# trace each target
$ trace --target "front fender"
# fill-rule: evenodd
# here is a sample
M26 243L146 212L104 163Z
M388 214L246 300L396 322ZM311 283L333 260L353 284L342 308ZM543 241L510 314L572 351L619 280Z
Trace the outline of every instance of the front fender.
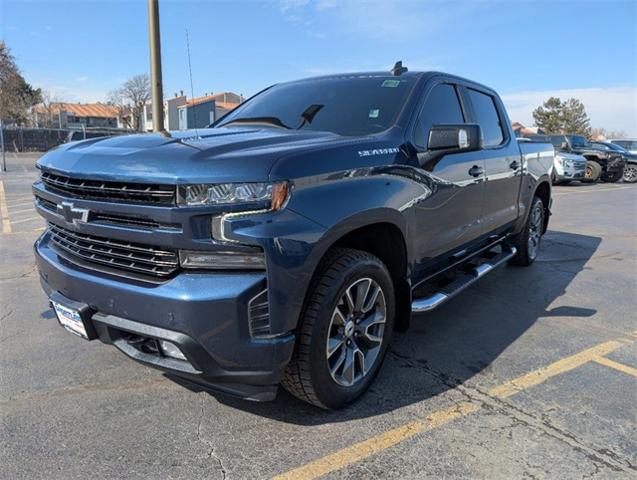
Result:
M360 177L346 177L300 182L296 182L289 201L284 210L277 212L267 212L226 219L224 231L229 239L262 247L266 255L271 324L272 334L285 333L296 328L310 283L319 263L329 248L345 235L357 229L371 224L390 223L398 228L406 240L410 238L409 229L412 224L414 198L422 197L430 190L410 179L388 174L380 174ZM406 241L409 262L413 249Z

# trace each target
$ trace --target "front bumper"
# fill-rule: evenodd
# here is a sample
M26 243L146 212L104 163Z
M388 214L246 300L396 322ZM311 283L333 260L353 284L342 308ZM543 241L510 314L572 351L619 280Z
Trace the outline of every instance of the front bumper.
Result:
M586 162L578 162L568 161L563 164L556 165L555 172L555 176L558 181L583 179L585 176Z
M161 284L149 286L133 282L126 282L99 275L68 263L49 246L49 235L46 231L35 245L37 263L43 288L49 297L57 293L67 299L88 305L90 313L89 321L101 341L114 345L133 359L223 392L249 399L262 401L273 399L293 350L295 337L291 332L269 338L252 338L249 331L248 314L249 302L267 287L264 273L224 273L184 272ZM168 340L177 345L187 358L187 362L142 352L132 347L128 340L132 335L148 338Z

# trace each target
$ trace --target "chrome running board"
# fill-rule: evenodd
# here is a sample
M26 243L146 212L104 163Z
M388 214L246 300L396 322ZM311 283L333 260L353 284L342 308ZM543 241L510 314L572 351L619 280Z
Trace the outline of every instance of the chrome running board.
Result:
M475 267L469 272L464 274L432 295L423 298L417 299L412 302L412 313L421 313L430 311L438 307L458 294L474 283L479 279L497 267L503 264L513 257L517 252L515 247L510 247L510 249L499 254Z

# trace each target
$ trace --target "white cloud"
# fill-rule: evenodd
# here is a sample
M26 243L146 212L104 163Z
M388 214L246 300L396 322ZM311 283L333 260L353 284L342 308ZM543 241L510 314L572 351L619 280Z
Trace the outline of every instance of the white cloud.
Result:
M85 82L89 80L89 77L87 76L78 76L80 77L76 77L75 80L77 82Z
M365 37L397 42L433 34L443 27L459 21L460 17L467 17L479 6L475 3L463 2L453 2L394 0L350 0L346 1L326 0L279 0L275 4L286 20L295 23L304 23L326 17L335 25L337 31Z
M569 89L538 91L529 91L504 94L502 98L512 121L518 121L525 125L533 125L532 111L540 105L550 97L557 97L563 100L573 97L583 102L593 127L603 127L608 130L625 132L632 137L637 137L637 86L613 86L615 87Z

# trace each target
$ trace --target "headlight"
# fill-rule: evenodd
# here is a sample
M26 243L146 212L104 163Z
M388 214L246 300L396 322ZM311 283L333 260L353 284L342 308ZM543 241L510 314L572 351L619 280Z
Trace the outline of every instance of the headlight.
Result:
M226 270L244 269L245 270L261 270L265 269L265 260L263 252L220 251L189 251L181 250L179 253L180 263L183 268L200 268Z
M261 183L234 183L185 185L179 187L179 204L191 206L202 205L223 205L252 204L257 208L272 210L278 210L283 207L288 196L289 190L287 182L269 183L259 182Z

